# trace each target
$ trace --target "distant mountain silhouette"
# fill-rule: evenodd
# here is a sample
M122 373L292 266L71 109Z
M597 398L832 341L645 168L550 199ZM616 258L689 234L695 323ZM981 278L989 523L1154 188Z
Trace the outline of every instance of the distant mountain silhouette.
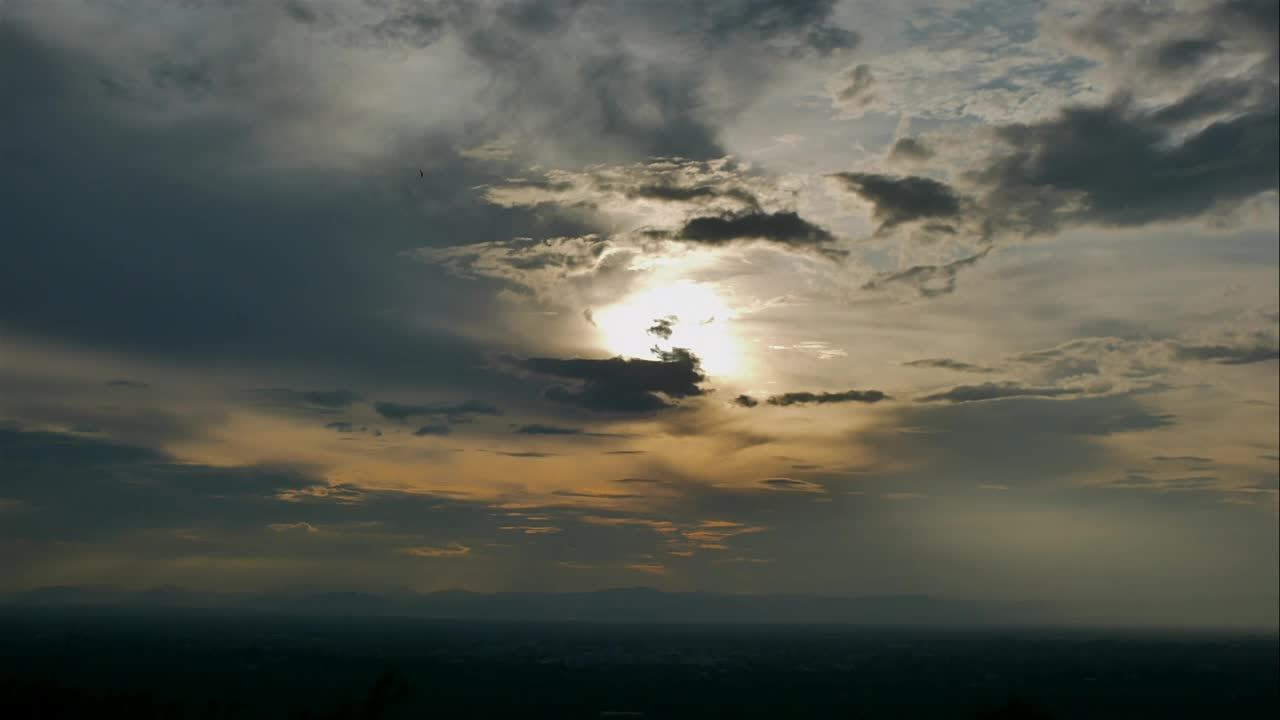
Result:
M1053 623L1054 617L1045 607L1034 603L994 603L924 595L867 596L847 598L797 595L741 595L697 592L672 593L641 587L570 593L507 592L491 593L451 590L421 594L405 590L382 593L330 591L285 591L269 593L212 593L167 586L140 591L98 586L86 587L61 586L37 589L0 596L0 603L15 606L59 607L80 606L158 608L221 609L324 616L403 617L473 621L565 621L655 623L745 623L980 625Z

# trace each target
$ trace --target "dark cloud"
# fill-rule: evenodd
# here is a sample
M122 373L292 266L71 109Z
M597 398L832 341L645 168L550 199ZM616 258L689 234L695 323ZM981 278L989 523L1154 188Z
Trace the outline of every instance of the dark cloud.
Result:
M591 492L564 490L557 490L552 492L552 495L564 497L573 497L597 499L635 499L647 497L643 495L628 493L611 493Z
M667 316L667 317L655 319L652 326L645 331L648 333L664 339L670 339L673 333L673 326L679 319L675 316Z
M737 405L747 408L755 407L760 403L757 399L749 395L741 394L735 398L733 402Z
M553 386L545 391L545 397L554 402L573 405L596 411L637 412L652 412L672 408L678 400L702 395L705 391L698 385L706 380L697 358L686 350L677 348L668 353L659 353L659 360L652 360L618 357L607 359L569 359L547 358L511 359L514 365L535 374L578 381L575 387Z
M1221 43L1215 39L1205 38L1184 38L1166 42L1156 49L1154 61L1163 70L1173 72L1188 70L1198 65L1210 56L1222 49Z
M419 427L413 434L418 437L439 436L448 436L451 432L451 427L447 424L430 424Z
M901 137L894 142L889 151L888 156L890 160L900 161L921 162L928 160L936 154L934 150L917 138L907 137Z
M290 18L300 23L307 24L312 24L319 20L319 16L312 4L306 0L284 0L281 5L282 11Z
M1187 455L1185 456L1153 456L1151 459L1158 462L1179 462L1195 464L1210 464L1214 462L1213 458Z
M383 434L381 430L377 428L370 428L364 425L357 426L356 424L350 421L335 421L326 424L324 428L345 434L360 433L366 433L374 437L381 437Z
M446 288L467 295L454 284L421 282L422 269L406 270L398 252L422 245L421 227L430 226L453 243L539 232L548 223L521 208L494 208L471 188L491 178L475 163L452 153L454 140L430 132L409 143L393 142L381 155L331 171L325 151L305 159L289 155L313 153L293 136L305 125L325 122L329 100L303 92L307 79L282 80L277 68L257 67L236 83L216 85L206 105L190 105L183 90L133 86L123 69L89 53L53 45L17 18L0 26L0 85L6 88L0 144L0 194L8 199L6 261L0 264L0 322L8 330L56 341L183 359L217 357L287 366L315 364L380 377L483 380L482 352L447 329L410 328L399 308L437 306ZM453 310L459 321L484 314L490 301L473 294ZM429 157L424 178L387 172L412 156ZM247 102L260 90L273 97L283 81L295 88L287 102ZM103 78L113 78L130 96L104 92ZM243 103L246 112L201 111ZM325 168L284 172L283 167L313 168L317 157ZM235 58L210 57L200 62L235 63ZM42 279L63 278L56 289Z
M703 158L724 156L718 137L720 127L743 111L777 72L779 61L809 55L825 55L855 46L857 35L829 23L834 0L658 0L642 3L620 2L584 3L577 0L519 0L497 4L459 2L450 6L452 27L466 53L490 71L504 116L528 134L541 138L573 138L564 149L593 158L671 156ZM636 41L646 42L666 52L634 51Z
M767 400L768 404L778 406L804 405L809 404L858 403L873 404L891 398L883 392L878 390L851 390L837 393L825 392L820 393L804 392L792 392L771 396Z
M1085 391L1080 388L1042 387L1032 387L1013 382L1002 382L1000 383L984 383L980 385L965 385L957 386L946 391L929 395L919 398L920 402L939 402L964 403L1018 397L1040 397L1047 398L1080 395Z
M513 432L517 434L540 436L547 436L599 438L625 438L633 436L617 433L593 432L579 428L540 424L527 424L516 428Z
M960 372L983 374L989 374L999 372L994 368L980 366L948 358L928 358L905 362L903 365L908 367L945 369Z
M878 418L889 424L884 431L861 430L858 439L888 458L909 458L921 468L918 472L886 474L896 483L912 480L915 489L932 494L954 490L957 483L998 484L1016 488L1057 483L1064 478L1114 469L1120 460L1114 447L1098 440L1121 433L1150 432L1174 426L1174 417L1149 410L1133 396L1116 395L1095 397L1077 396L1057 398L1011 397L995 402L897 404ZM875 469L862 480L871 481Z
M1138 0L1127 0L1104 5L1072 28L1071 34L1091 50L1099 50L1111 62L1127 60L1134 62L1138 80L1184 78L1212 55L1228 52L1244 53L1261 51L1269 56L1261 65L1274 70L1277 51L1277 5L1271 0L1222 0L1188 8L1171 3L1149 3Z
M535 435L550 435L554 436L577 435L585 434L582 429L536 424L520 426L515 432L518 434Z
M1196 491L1214 490L1221 486L1219 478L1212 476L1197 476L1157 479L1134 473L1130 473L1122 479L1112 482L1108 487L1124 489L1146 489L1163 492Z
M412 404L380 401L374 404L375 411L384 418L398 422L404 422L414 417L441 417L450 422L466 421L471 415L486 415L493 416L502 414L499 409L491 405L477 401L466 401L458 403Z
M157 582L157 570L165 582L178 579L164 571L177 559L203 558L199 575L208 580L222 561L234 557L272 558L272 582L289 577L311 583L349 582L366 587L371 575L383 573L389 582L403 577L403 569L378 560L408 541L420 546L444 546L468 535L496 539L499 533L489 504L420 493L368 490L332 483L304 469L264 465L216 467L178 461L144 448L71 435L0 429L0 475L4 497L22 502L23 513L8 513L0 527L0 539L10 551L6 559L19 565L31 561L62 569L59 581L76 582L83 577L75 567L89 559L125 552L132 558L131 569L112 577L118 583ZM280 531L296 529L321 544L298 547ZM324 572L303 570L322 559ZM230 576L218 576L220 586Z
M795 211L783 211L774 213L754 212L733 215L697 217L689 220L677 234L681 240L711 245L722 245L740 241L758 240L801 249L821 249L835 241L835 237L828 231L803 219Z
M1249 344L1232 345L1226 344L1194 344L1174 343L1173 347L1175 355L1178 359L1217 363L1225 365L1240 365L1266 362L1280 359L1280 347L1273 338L1258 334L1255 338L1256 342Z
M938 297L955 291L957 274L960 270L974 265L990 252L990 247L978 253L949 263L938 265L918 265L899 271L882 273L863 285L864 290L882 290L904 285L913 289L918 296L926 298Z
M821 485L809 481L784 477L776 477L774 478L769 478L759 481L759 484L771 489L810 492L825 492L825 488Z
M323 390L299 390L287 388L263 388L250 391L272 404L330 411L348 408L361 398L355 393L345 389Z
M139 531L151 528L201 524L244 525L247 516L265 517L264 506L280 503L277 497L282 492L307 490L325 483L294 469L265 466L218 468L173 462L164 454L141 447L69 434L24 431L0 428L0 472L5 478L3 495L29 503L34 510L29 516L7 518L2 534L7 537L87 538Z
M1150 113L1150 120L1158 125L1173 127L1186 123L1230 112L1234 108L1243 106L1253 99L1258 90L1254 83L1233 79L1212 79L1181 98Z
M858 111L868 107L875 99L874 93L875 79L870 67L864 63L848 67L833 80L831 88L833 101L838 105L848 110Z
M873 217L880 222L882 228L891 228L897 225L924 219L947 218L959 216L962 208L962 198L949 185L930 178L915 176L893 176L871 173L843 172L835 175L847 189L873 204Z
M983 201L989 229L1025 234L1049 233L1071 224L1133 226L1198 217L1210 211L1232 208L1258 194L1276 190L1280 169L1280 105L1273 91L1266 100L1186 135L1177 135L1163 126L1159 113L1145 112L1123 98L1104 106L1067 108L1057 117L1040 123L1003 126L995 132L1004 149L971 178L986 192Z
M723 199L730 199L748 208L759 210L760 202L751 191L740 187L721 187L710 185L683 186L670 183L647 183L626 189L626 196L633 198L685 203Z
M1116 98L1100 106L1067 108L1056 118L998 129L996 136L1004 145L976 178L990 189L986 201L994 229L1026 234L1053 231L1072 224L1131 226L1187 219L1232 209L1260 193L1277 190L1279 92L1277 86L1277 4L1271 0L1222 0L1193 6L1132 1L1105 4L1074 22L1067 33L1084 51L1102 61L1117 82ZM1152 107L1152 90L1163 102L1171 88L1181 88L1181 96L1162 107ZM1220 58L1238 66L1230 72L1222 71Z
M422 2L396 2L389 10L388 14L369 28L372 34L381 39L413 47L424 47L441 38L448 29L448 14L442 3Z
M555 457L554 453L539 452L531 451L492 451L496 454L508 457L521 458L538 458Z
M150 387L150 383L125 379L113 379L105 383L108 387L112 387L130 389L145 389Z

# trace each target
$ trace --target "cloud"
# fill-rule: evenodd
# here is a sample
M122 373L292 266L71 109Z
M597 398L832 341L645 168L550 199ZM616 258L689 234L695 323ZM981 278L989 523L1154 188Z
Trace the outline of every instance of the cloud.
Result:
M1150 378L1174 373L1190 364L1247 365L1273 361L1280 357L1280 345L1274 332L1257 328L1256 319L1247 318L1242 322L1222 327L1215 331L1158 340L1109 337L1078 338L1054 347L1022 353L1009 358L1013 362L1037 367L1042 379L1055 382L1063 379L1082 376L1095 376L1120 388L1137 389Z
M1078 49L1103 61L1109 76L1129 79L1132 84L1162 85L1194 83L1210 73L1239 68L1233 62L1259 52L1265 56L1252 70L1262 75L1277 55L1276 6L1268 0L1225 0L1188 4L1134 2L1130 1L1107 4L1090 13L1084 13L1065 25L1065 34Z
M930 178L917 176L893 176L873 173L843 172L834 176L849 190L871 203L874 207L873 218L880 222L882 229L889 229L901 224L925 219L952 218L959 216L962 210L962 199L949 185Z
M982 374L991 374L999 371L994 368L976 365L948 358L928 358L905 362L902 364L907 367L945 369L960 372Z
M825 493L827 488L811 481L784 477L774 477L765 479L759 481L759 484L769 489L776 490L816 493Z
M104 383L109 387L129 389L146 389L150 387L149 383L125 379L114 379Z
M318 528L307 522L294 522L290 523L272 523L267 526L272 532L279 533L292 533L315 534L320 532Z
M918 162L927 161L936 155L935 151L922 141L917 138L909 137L901 137L896 140L890 148L888 157L891 161Z
M14 201L6 232L30 240L14 244L0 271L0 325L53 341L135 354L157 353L181 361L204 361L212 352L250 366L296 367L322 357L347 373L405 377L464 375L480 354L446 327L410 331L401 317L378 313L402 302L436 303L442 291L402 274L397 250L422 244L420 229L426 222L456 243L510 235L517 224L528 231L546 223L509 222L526 211L492 209L470 188L484 181L477 163L447 153L452 140L416 125L411 145L382 111L352 106L344 72L332 73L346 51L288 18L271 3L203 3L201 8L175 7L171 24L136 26L112 42L80 44L68 10L41 3L6 18L0 37L0 84L9 89L5 147L26 147L0 174L0 193ZM437 158L412 188L385 172L405 153ZM84 23L121 21L123 6L84 4ZM129 238L104 255L103 233ZM358 248L348 240L352 231L379 238ZM176 38L194 27L205 41L192 45ZM56 291L36 278L62 276L67 285ZM177 66L203 69L182 85ZM40 82L22 80L10 70L23 67ZM53 207L80 207L50 220ZM412 201L405 194L431 196L431 203ZM406 358L417 356L421 364L408 372ZM300 255L306 255L307 273L297 273ZM257 51L267 47L289 48L280 54ZM334 353L334 347L360 348L359 352ZM344 230L331 220L346 217Z
M709 245L723 245L736 242L761 241L799 249L822 250L835 241L835 237L828 231L803 219L795 211L782 211L770 213L756 212L732 215L695 217L688 221L676 235L680 240Z
M398 2L391 5L388 14L368 28L371 34L382 40L416 48L426 47L441 38L449 28L449 15L443 3L421 2Z
M579 170L548 170L538 179L511 179L483 187L486 199L497 206L526 208L587 218L594 228L605 232L540 239L524 237L443 248L422 248L410 254L418 260L443 267L450 273L464 279L489 278L505 281L523 290L518 298L530 297L544 303L579 308L584 304L611 302L644 276L643 269L649 259L688 252L691 247L719 248L759 243L799 252L811 252L832 259L847 255L832 232L804 218L793 208L795 196L783 183L725 157L708 160L662 158L643 163L596 165Z
M1050 398L1085 394L1085 389L1068 387L1031 387L1012 382L1002 382L1000 383L984 383L980 385L961 385L948 390L918 398L922 402L938 402L965 403L1016 397L1037 397Z
M1212 476L1199 476L1164 478L1153 478L1131 472L1121 480L1114 481L1104 487L1119 489L1136 489L1169 492L1218 490L1220 486L1219 478Z
M749 395L741 394L735 398L733 402L740 407L750 408L756 407L759 403L757 399Z
M591 166L578 170L554 169L545 171L538 179L513 178L483 187L485 199L500 207L560 207L593 210L608 216L632 216L644 222L653 222L655 215L661 216L676 211L702 214L721 213L760 212L766 202L774 204L784 200L775 187L776 180L751 170L730 156L709 159L657 158L642 162Z
M1122 465L1126 454L1109 437L1151 432L1151 441L1176 427L1174 416L1144 406L1134 395L1088 396L1079 395L1054 398L1024 396L984 402L898 404L874 418L884 429L864 428L857 437L889 462L859 469L859 489L878 492L904 488L938 497L955 497L958 488L994 483L1016 489L1032 486L1054 486L1074 478L1087 479ZM875 485L880 482L889 483L889 487ZM895 466L905 460L907 467Z
M158 451L108 440L63 433L27 431L0 427L0 470L6 478L5 496L22 501L38 511L6 520L5 537L80 539L101 538L158 527L226 525L245 530L283 522L287 511L277 498L281 493L306 491L326 483L293 468L264 465L223 468L176 462Z
M345 389L323 390L298 390L287 388L264 388L250 391L272 404L296 407L304 409L313 409L330 411L348 408L361 398L353 392Z
M663 339L670 339L673 333L673 325L678 322L677 316L667 316L669 317L659 318L654 320L653 325L646 330L647 333L654 335Z
M867 282L862 286L864 290L882 290L905 286L912 289L917 296L924 298L931 298L946 295L955 291L957 274L960 270L973 266L989 254L990 247L975 254L948 263L936 265L916 265L904 270L882 273Z
M471 548L460 543L452 542L442 546L416 546L401 548L398 552L415 557L426 558L457 557L465 556L471 554Z
M497 529L504 531L517 532L527 535L549 535L561 533L561 528L550 526L509 525L511 526L501 526Z
M1268 338L1262 334L1258 334L1257 343L1245 345L1229 345L1221 344L1203 345L1174 343L1174 352L1177 359L1209 362L1226 365L1242 365L1266 362L1280 359L1280 346L1277 345L1274 337Z
M414 436L421 437L435 436L436 437L448 436L451 432L451 427L446 424L428 424L420 427L413 432Z
M925 498L926 496L922 494L911 492L888 492L879 494L880 499L888 501L901 502L911 501Z
M522 426L514 431L518 434L535 435L550 435L555 436L578 435L584 434L583 430L579 428L573 428L536 424L532 424Z
M677 348L655 360L616 357L608 359L567 359L549 358L511 359L512 364L535 374L577 381L577 385L569 387L559 385L548 388L545 395L549 401L578 406L591 410L640 413L671 409L678 400L703 395L705 391L698 385L706 380L697 358L686 350Z
M767 400L768 404L778 406L804 405L811 404L856 403L873 404L891 398L880 390L851 390L836 393L826 392L819 393L805 392L792 392L771 396Z
M604 281L612 274L624 272L629 260L637 251L593 234L574 237L557 237L545 239L519 238L443 248L421 248L408 254L421 262L439 265L455 276L466 279L489 278L501 280L523 289L539 300L571 305L579 300L573 292L582 283Z
M366 433L375 437L381 437L383 433L380 429L374 428L371 429L367 426L362 425L358 426L354 423L350 421L335 421L325 424L325 428L336 432L345 434L358 433Z
M539 436L574 437L605 438L625 438L630 436L618 433L594 432L580 428L541 424L534 423L520 426L513 430L515 434Z
M439 417L451 422L464 421L473 415L483 415L494 416L502 414L498 408L482 402L470 400L458 403L412 404L379 401L375 403L374 408L377 413L388 420L403 422L415 417Z
M1157 116L1122 98L1101 106L1072 107L1043 122L1003 126L994 132L1001 149L981 168L968 176L981 190L986 222L994 230L1026 235L1055 232L1064 227L1081 224L1127 227L1194 218L1208 213L1231 210L1260 193L1276 190L1280 167L1280 105L1273 93L1271 98L1189 133L1175 133L1162 125Z
M846 117L859 117L874 101L875 78L868 64L857 64L847 68L831 81L829 88L834 105L842 110L842 115Z
M564 490L557 490L552 492L552 495L563 497L571 497L601 499L636 499L646 497L645 495L630 493L618 493L596 492Z
M453 31L463 50L490 73L499 104L510 112L511 122L522 134L539 138L562 138L561 151L579 157L645 158L653 156L716 157L724 154L718 136L719 127L740 115L788 60L811 55L823 56L849 49L857 43L857 34L829 23L834 0L722 0L690 3L683 0L660 0L642 3L582 3L575 0L520 0L498 3L462 3L452 6Z

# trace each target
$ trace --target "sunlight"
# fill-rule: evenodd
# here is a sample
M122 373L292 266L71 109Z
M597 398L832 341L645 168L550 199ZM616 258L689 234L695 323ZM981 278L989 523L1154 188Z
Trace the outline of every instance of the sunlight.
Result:
M674 347L686 348L701 359L704 370L711 375L726 377L742 373L741 349L728 324L736 314L711 285L682 280L644 289L615 304L594 312L594 321L601 335L604 346L612 353L630 357L651 358L653 346L667 351Z

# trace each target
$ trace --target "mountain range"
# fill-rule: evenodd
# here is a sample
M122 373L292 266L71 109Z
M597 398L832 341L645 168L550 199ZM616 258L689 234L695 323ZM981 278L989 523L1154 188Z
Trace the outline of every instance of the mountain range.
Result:
M311 616L394 617L471 621L612 622L635 623L743 623L898 625L992 625L1053 624L1054 614L1038 602L998 603L924 595L837 597L782 594L749 595L696 592L666 592L644 587L620 588L586 592L510 592L488 593L454 590L419 593L404 589L378 593L335 591L290 590L262 593L230 593L201 591L171 585L136 591L106 586L55 586L0 595L0 605L30 607L75 607L233 610Z

